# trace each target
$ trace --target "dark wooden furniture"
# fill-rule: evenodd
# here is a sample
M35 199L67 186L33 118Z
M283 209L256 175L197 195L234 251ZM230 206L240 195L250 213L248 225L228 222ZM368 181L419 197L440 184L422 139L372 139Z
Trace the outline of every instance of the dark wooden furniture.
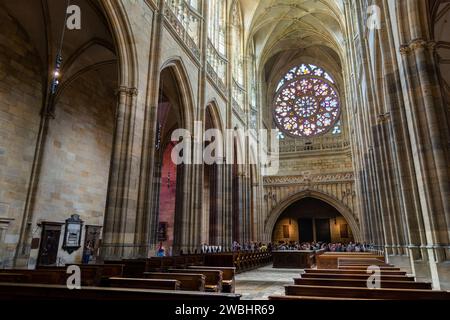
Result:
M161 301L173 300L177 301L182 300L192 300L203 301L207 300L220 301L236 301L240 300L241 295L237 294L214 293L200 292L165 290L135 289L94 287L86 287L79 290L69 290L66 286L52 285L0 283L0 301L7 301L18 300L22 301L31 300L37 301L41 300L64 301L145 301L163 300Z
M299 269L310 268L314 265L315 261L315 252L312 250L288 250L284 251L272 251L273 261L273 268L290 268L294 269L297 268Z
M317 273L305 273L300 276L303 278L320 278L343 279L353 279L366 280L368 279L370 275L368 274L335 274L331 273L325 274L326 273L321 274ZM402 281L414 281L414 277L407 276L381 275L380 278L381 280Z
M305 273L329 274L364 274L364 275L368 274L369 275L373 273L368 273L367 270L362 269L356 270L348 269L344 270L340 269L305 269ZM402 271L380 270L380 274L383 275L400 275L404 276L406 275L406 271Z
M188 267L191 269L204 270L219 270L223 272L222 277L223 275L222 282L222 292L233 293L235 292L235 278L236 268L234 267L218 267L198 266L192 266Z
M360 287L367 288L367 280L349 279L333 279L311 278L295 278L294 281L295 285L320 286L347 287ZM381 280L380 282L381 288L408 289L416 289L431 290L432 288L431 283L420 282L406 281L401 281Z
M149 279L161 279L178 280L180 283L180 290L187 291L205 291L205 278L206 278L203 274L195 273L158 273L144 272L144 278Z
M178 280L162 279L154 279L132 278L121 278L113 277L108 279L108 286L116 288L132 288L164 290L180 290L180 283Z
M170 269L169 272L172 273L196 274L203 274L205 277L205 291L210 292L222 292L222 286L223 272L219 270L191 269Z
M290 285L285 287L285 292L287 296L309 296L322 297L345 298L354 298L400 300L450 300L450 293L444 291L422 290L400 289L374 289L351 287L316 286Z
M317 256L316 259L317 269L335 269L339 267L339 261L341 261L341 265L344 264L346 265L352 263L352 262L360 264L362 263L370 265L385 265L385 260L384 256L379 255L370 253L360 253L330 252L326 252L322 254Z

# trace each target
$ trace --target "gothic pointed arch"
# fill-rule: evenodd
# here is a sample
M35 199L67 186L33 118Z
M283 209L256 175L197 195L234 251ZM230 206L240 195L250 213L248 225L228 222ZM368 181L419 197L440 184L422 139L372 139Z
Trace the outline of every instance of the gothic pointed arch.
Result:
M282 201L272 210L267 219L265 223L265 227L264 231L266 235L272 234L273 230L278 219L285 210L292 204L304 198L310 197L318 199L327 203L335 208L346 219L349 224L351 228L356 241L361 242L363 241L358 221L355 218L353 214L350 209L337 199L332 196L317 190L308 189L304 191L297 193L288 197Z

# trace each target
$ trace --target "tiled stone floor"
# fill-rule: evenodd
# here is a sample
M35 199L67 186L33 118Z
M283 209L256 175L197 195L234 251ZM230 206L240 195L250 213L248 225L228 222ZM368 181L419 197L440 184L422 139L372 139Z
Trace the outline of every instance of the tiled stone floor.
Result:
M293 284L293 278L298 277L303 270L299 269L274 269L271 265L262 268L236 275L236 293L242 294L242 300L267 300L268 296L273 295L284 295L284 285Z

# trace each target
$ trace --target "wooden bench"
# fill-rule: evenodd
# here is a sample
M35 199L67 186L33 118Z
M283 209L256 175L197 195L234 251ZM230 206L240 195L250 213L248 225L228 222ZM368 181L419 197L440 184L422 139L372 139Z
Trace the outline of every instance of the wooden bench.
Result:
M170 269L169 272L172 273L196 274L203 274L205 277L205 291L212 292L222 292L222 288L223 272L219 270L213 269L207 269L209 270L203 269Z
M180 283L178 280L164 279L154 279L124 278L112 277L108 279L108 286L118 288L135 288L146 289L169 290L180 290Z
M18 269L0 270L0 274L3 274L3 277L10 277L6 274L21 274L22 276L21 281L24 283L49 284L58 285L66 285L67 279L70 275L66 273L66 269L58 267L53 268L55 269L41 270ZM82 285L90 285L91 278L87 276L85 277L82 276Z
M0 282L13 283L23 283L30 282L26 280L30 277L28 277L21 273L15 272L17 273L4 272L6 273L0 273Z
M378 264L385 265L385 260L384 256L382 256L370 253L352 253L330 252L326 252L316 256L316 264L318 269L336 269L339 265L338 261L341 260L341 265L347 261L348 264L350 261L357 262L356 260L352 260L353 259L359 259L358 263L365 262L369 262L370 265L374 264Z
M444 291L422 290L398 289L374 289L350 287L315 286L289 285L285 287L285 294L289 296L307 296L322 297L345 298L362 298L377 299L400 300L450 300L450 293Z
M367 280L370 276L370 274L341 274L327 273L329 274L321 273L303 273L305 274L301 274L301 278L315 278L348 279L352 279ZM409 276L381 275L380 278L381 280L394 281L415 281L414 277Z
M143 273L146 271L146 259L125 259L121 260L106 260L105 259L104 264L112 265L110 264L117 265L123 265L123 272L122 276L128 278L133 277L142 278Z
M205 291L205 278L206 278L203 274L195 273L160 273L144 272L144 278L149 279L165 279L178 280L180 283L180 290L187 291Z
M189 266L189 269L206 270L218 270L222 271L222 292L233 293L235 292L235 278L236 268L234 267L218 267L198 266Z
M372 274L372 272L369 273L365 270L356 270L348 269L344 270L340 269L305 269L305 273L313 273L322 274L322 273L331 274ZM403 275L401 276L406 276L406 272L404 271L396 271L384 270L380 270L380 274L383 275L394 275L398 276Z
M305 296L289 296L275 295L273 296L269 296L268 299L274 301L318 301L316 300L324 301L322 300L331 301L340 301L359 300L383 300L381 299L375 299L355 298L351 298L353 299L347 298L326 297Z
M339 266L338 269L341 270L366 270L371 266L367 265L353 265L349 266L345 265L346 266ZM380 268L380 270L393 271L400 271L401 269L397 267L385 266L376 266Z
M100 285L102 282L111 277L122 277L124 272L124 264L74 264L79 267L81 271L82 285L95 286ZM37 271L56 271L65 273L69 265L61 267L54 267L42 266L37 269ZM66 278L70 275L67 273ZM52 282L47 284L53 284ZM54 283L57 284L62 284L60 283Z
M367 280L345 279L333 279L311 278L312 279L304 278L295 278L294 281L295 285L320 286L345 287L360 287L367 288ZM411 289L432 290L432 284L423 282L401 281L381 280L380 282L381 288Z
M236 267L236 273L238 273L257 268L269 264L272 260L272 254L269 252L228 252L226 253L221 253L205 254L204 259L204 265L207 266L232 267Z
M62 301L150 301L159 300L163 301L172 300L178 301L183 300L190 300L203 301L207 300L218 301L236 301L240 300L241 295L237 294L199 292L164 290L138 289L115 288L95 287L86 287L79 290L69 290L66 286L48 285L0 283L0 300L4 301L25 300L30 300L37 301L41 300Z

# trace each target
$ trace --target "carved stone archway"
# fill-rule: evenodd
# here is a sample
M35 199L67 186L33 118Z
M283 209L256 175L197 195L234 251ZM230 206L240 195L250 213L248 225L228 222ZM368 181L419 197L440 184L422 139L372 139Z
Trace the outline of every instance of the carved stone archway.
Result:
M356 242L362 242L362 238L360 229L359 225L354 216L349 208L337 199L332 196L322 192L314 190L306 190L288 197L279 203L272 211L269 215L266 221L265 226L265 234L271 236L276 223L283 212L292 204L302 199L307 198L314 198L325 202L332 206L346 219L350 226Z

